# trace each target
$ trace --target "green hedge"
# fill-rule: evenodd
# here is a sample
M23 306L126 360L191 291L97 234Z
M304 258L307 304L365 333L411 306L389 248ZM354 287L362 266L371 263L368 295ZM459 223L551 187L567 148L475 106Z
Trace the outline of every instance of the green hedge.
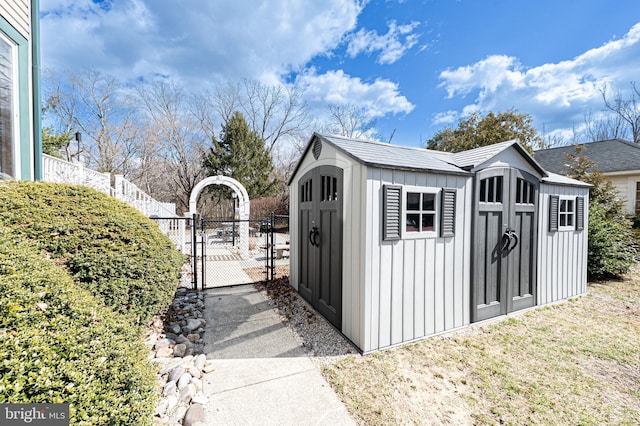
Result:
M0 402L23 403L70 403L71 424L96 425L150 425L157 399L154 370L146 358L147 349L142 342L141 327L131 323L131 318L117 313L102 304L87 290L75 284L68 274L51 260L47 260L37 248L38 242L27 243L8 229L0 227ZM42 222L32 227L50 230L52 224ZM25 229L30 225L24 222Z
M589 214L588 257L587 270L590 277L596 279L604 279L612 277L618 277L628 272L637 261L638 253L631 226L631 222L622 213L611 212L611 204L606 205L596 199L590 201Z
M132 314L139 322L143 322L169 304L175 291L180 267L185 261L184 257L174 248L170 240L160 232L156 224L133 208L106 195L86 187L71 185L36 182L1 182L0 187L0 225L5 225L24 238L35 242L36 246L67 267L75 280L110 307L119 312Z

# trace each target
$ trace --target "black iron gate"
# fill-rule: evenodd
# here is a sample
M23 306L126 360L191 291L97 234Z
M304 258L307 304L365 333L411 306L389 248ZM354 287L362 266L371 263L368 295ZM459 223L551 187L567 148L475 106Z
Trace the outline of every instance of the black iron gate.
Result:
M189 259L189 272L191 287L202 289L235 285L274 280L289 275L289 216L272 215L266 218L251 220L217 219L194 217L172 218L151 217Z

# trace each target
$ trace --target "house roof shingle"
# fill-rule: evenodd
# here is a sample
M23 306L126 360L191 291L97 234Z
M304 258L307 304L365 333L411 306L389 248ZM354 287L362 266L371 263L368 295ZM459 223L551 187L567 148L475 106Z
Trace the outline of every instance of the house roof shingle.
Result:
M606 173L632 171L640 171L640 146L622 139L610 139L605 140L576 145L572 145L541 150L534 152L534 158L539 163L547 170L559 174L566 174L568 171L568 161L566 155L569 154L575 155L576 151L576 146L582 146L583 148L581 155L596 163L595 168Z

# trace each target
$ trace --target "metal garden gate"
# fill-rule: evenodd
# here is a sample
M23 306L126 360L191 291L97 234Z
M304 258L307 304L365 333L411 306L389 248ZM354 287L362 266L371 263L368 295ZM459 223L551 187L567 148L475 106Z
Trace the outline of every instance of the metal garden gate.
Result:
M191 287L200 289L229 286L274 280L289 275L289 217L276 215L265 218L246 221L230 219L221 219L199 218L195 216L190 218L152 218L182 252L189 257ZM242 243L241 238L247 238L239 230L244 226L248 227L248 244L248 251L240 250Z

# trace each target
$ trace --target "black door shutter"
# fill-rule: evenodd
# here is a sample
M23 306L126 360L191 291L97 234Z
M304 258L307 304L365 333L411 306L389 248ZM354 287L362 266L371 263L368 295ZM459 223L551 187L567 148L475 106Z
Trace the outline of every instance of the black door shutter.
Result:
M389 185L383 185L383 240L387 241L400 240L401 236L401 210L402 188L401 186Z

